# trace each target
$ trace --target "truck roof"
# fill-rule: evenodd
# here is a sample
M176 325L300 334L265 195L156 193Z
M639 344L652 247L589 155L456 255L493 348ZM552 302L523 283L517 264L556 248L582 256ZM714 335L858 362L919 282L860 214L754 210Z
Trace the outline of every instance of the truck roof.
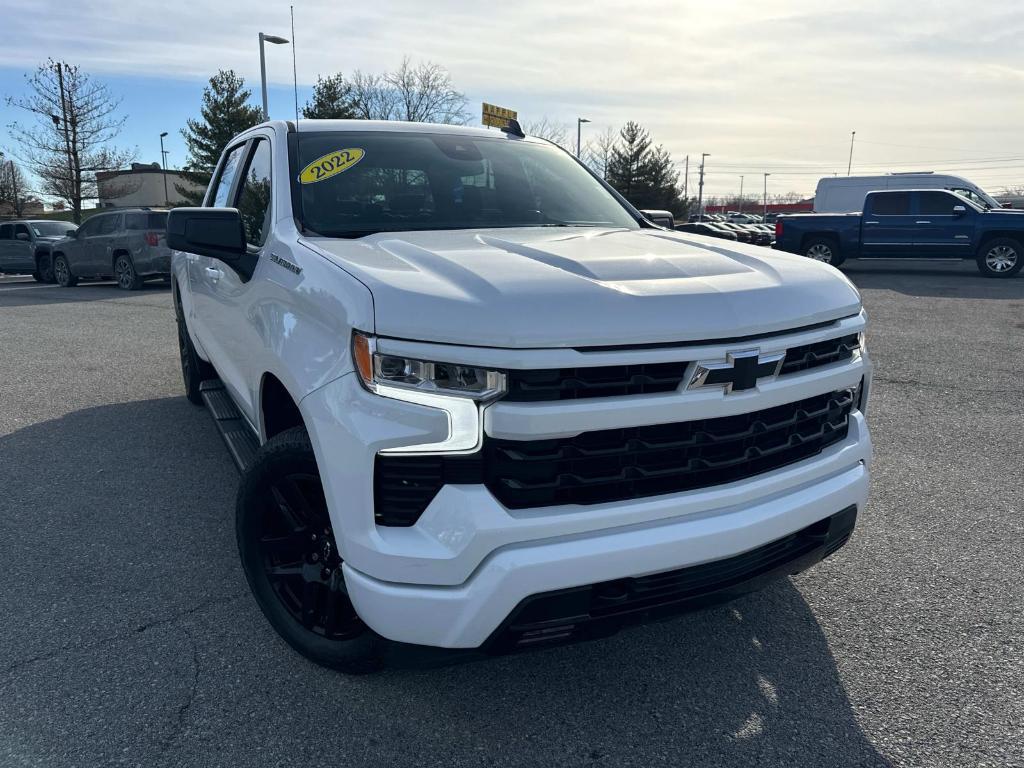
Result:
M469 136L479 138L499 138L505 135L499 131L481 127L474 127L445 124L381 120L335 119L301 119L297 124L289 120L288 125L294 126L299 133L360 131L445 134ZM528 140L539 142L544 140L528 136Z

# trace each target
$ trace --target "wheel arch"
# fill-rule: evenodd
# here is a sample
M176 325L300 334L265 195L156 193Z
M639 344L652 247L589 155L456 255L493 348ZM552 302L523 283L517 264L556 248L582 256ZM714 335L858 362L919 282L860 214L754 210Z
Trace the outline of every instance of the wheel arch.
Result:
M804 233L800 242L800 251L802 253L806 249L808 244L811 240L820 239L827 240L833 243L838 251L842 251L841 238L837 232L827 231L813 231Z
M130 251L123 247L117 247L111 251L111 259L110 263L112 271L114 270L116 263L118 257L122 255L126 256L134 262Z
M1010 239L1015 241L1024 248L1024 231L1018 230L992 230L984 232L979 239L976 255L980 255L983 250L988 243L995 239Z
M259 401L260 430L264 441L293 427L305 427L305 422L298 405L298 401L279 378L270 372L265 372L261 379Z

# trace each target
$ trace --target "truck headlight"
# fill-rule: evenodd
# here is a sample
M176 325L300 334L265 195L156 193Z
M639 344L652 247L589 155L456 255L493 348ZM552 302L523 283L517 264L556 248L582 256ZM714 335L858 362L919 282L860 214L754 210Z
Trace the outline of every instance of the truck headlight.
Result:
M440 409L448 414L449 434L447 439L439 442L383 449L381 453L394 453L473 452L479 448L482 435L480 412L482 405L499 397L506 392L506 376L504 372L467 365L416 359L384 354L377 352L374 337L354 331L352 349L356 369L364 387L377 395Z

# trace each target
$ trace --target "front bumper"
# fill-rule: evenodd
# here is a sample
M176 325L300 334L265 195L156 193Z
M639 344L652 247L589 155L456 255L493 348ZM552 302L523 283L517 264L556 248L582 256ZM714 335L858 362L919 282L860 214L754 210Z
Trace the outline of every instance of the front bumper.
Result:
M475 648L483 645L523 600L540 593L679 569L733 557L801 530L851 506L862 508L868 495L869 469L861 461L844 471L758 503L686 515L669 522L507 546L493 552L465 582L455 587L400 584L373 578L346 563L344 567L349 593L359 615L375 632L395 641L448 648Z

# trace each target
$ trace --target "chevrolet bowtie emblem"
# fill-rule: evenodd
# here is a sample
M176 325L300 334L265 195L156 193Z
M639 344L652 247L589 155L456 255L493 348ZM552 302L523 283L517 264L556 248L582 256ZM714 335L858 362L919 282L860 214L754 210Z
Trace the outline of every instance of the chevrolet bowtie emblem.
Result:
M725 394L754 388L761 379L777 377L785 357L785 352L761 356L758 349L727 353L725 362L705 361L698 362L687 388L692 389L720 386L724 388Z

